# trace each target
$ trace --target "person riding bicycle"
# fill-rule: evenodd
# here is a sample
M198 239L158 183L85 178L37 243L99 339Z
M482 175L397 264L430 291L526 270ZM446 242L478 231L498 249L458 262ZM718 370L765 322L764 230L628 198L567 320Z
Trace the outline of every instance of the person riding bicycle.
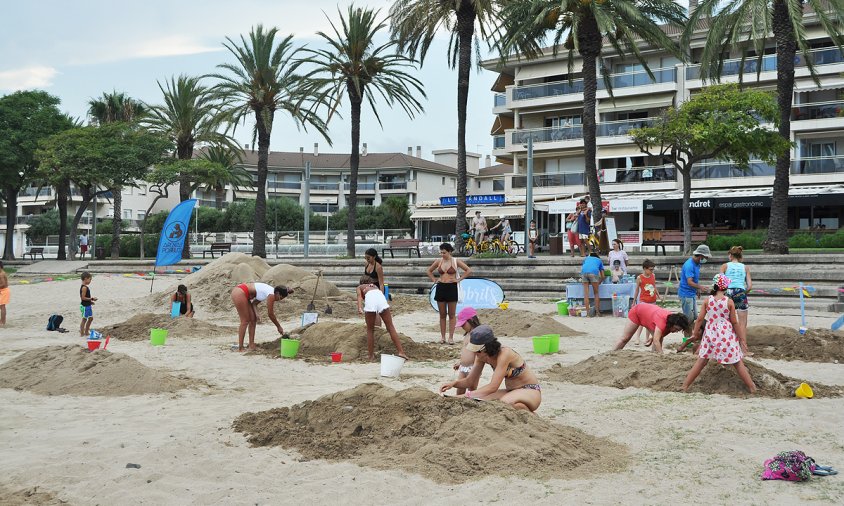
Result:
M505 218L500 220L498 224L490 228L490 231L494 230L501 227L501 242L506 245L509 241L512 233L512 229L509 220Z

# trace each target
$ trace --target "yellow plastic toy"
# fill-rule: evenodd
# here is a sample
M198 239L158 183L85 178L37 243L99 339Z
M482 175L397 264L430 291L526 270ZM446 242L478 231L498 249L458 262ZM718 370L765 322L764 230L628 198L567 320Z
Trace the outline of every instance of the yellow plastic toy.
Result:
M801 383L799 387L795 391L795 396L799 398L811 399L813 396L813 391L811 387L806 383Z
M503 302L497 305L502 310L507 310L509 306L509 302Z

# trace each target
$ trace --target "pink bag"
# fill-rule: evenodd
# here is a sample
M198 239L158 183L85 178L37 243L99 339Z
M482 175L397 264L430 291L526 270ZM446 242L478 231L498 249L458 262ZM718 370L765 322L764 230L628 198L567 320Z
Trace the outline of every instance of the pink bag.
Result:
M801 451L794 451L780 452L774 458L766 460L764 464L765 468L761 476L762 481L763 480L807 481L815 471L815 463L813 459L807 456Z

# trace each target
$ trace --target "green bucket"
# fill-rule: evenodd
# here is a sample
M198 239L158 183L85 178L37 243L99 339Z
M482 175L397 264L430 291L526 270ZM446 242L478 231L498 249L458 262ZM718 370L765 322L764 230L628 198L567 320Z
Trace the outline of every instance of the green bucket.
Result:
M569 314L569 306L568 301L562 300L557 302L557 305L558 315L564 316L568 316Z
M288 358L295 358L298 352L300 345L300 341L295 339L281 339L280 352L281 357Z
M548 353L559 353L559 346L560 334L547 334L543 336L549 338L549 346Z
M532 338L533 340L533 346L535 354L549 354L550 338L547 336L537 336Z
M165 344L166 338L168 334L168 330L158 328L154 328L150 330L150 341L151 345L156 346L161 346Z

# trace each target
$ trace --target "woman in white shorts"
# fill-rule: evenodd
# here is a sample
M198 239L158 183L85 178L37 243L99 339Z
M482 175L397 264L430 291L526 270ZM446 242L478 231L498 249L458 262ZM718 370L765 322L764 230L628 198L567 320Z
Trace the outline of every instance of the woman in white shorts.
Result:
M368 276L363 276L360 280L357 292L358 309L359 313L365 315L365 319L367 328L367 335L368 357L370 361L374 360L374 331L376 320L379 314L397 350L397 355L405 359L408 359L403 349L396 330L393 324L390 307L383 293L375 284L374 280Z

